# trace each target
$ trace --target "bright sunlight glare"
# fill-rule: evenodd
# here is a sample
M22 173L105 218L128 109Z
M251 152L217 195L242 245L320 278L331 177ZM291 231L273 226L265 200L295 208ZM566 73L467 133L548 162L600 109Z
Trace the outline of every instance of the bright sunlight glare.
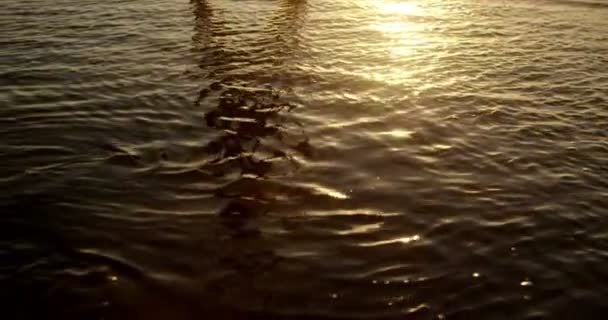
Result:
M378 2L377 5L381 12L404 15L412 15L419 14L421 10L417 2Z

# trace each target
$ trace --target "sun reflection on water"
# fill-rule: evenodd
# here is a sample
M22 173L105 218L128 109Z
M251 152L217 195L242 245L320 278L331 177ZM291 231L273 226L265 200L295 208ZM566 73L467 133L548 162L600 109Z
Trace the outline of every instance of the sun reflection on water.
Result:
M419 74L424 69L432 69L437 66L429 66L428 60L422 65L420 61L437 47L444 47L453 42L452 39L446 38L444 34L438 31L437 25L442 23L447 13L444 8L435 1L424 2L415 0L409 1L381 0L369 4L369 8L372 18L367 28L374 33L373 40L374 44L373 49L377 55L375 59L380 62L384 68L380 67L371 72L365 77L376 80L396 85L411 84L416 82L420 79ZM416 73L417 78L411 78Z
M425 24L419 22L420 18L427 15L426 8L414 1L404 2L384 1L380 1L373 4L373 9L377 18L372 27L374 31L380 32L385 39L385 51L393 57L401 57L413 54L417 49L426 45L428 40L424 29Z
M401 33L401 34L414 32L419 30L415 24L404 22L383 22L375 25L374 29L381 32L386 33Z
M421 8L417 2L379 2L376 4L380 11L388 13L406 15L413 15L421 13Z

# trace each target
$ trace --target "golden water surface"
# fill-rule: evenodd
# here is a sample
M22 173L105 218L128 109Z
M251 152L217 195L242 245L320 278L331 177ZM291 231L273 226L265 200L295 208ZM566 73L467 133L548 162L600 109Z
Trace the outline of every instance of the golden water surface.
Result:
M375 0L151 0L145 1L3 0L0 6L0 176L0 318L17 319L592 319L606 312L608 241L604 219L608 214L608 7L606 1L534 0Z

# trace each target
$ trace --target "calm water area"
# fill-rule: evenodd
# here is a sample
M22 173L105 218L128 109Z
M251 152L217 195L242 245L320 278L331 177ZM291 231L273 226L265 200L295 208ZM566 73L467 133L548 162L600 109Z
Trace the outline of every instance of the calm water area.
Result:
M1 0L0 9L0 319L595 319L602 319L608 308L608 1L545 0L125 0Z

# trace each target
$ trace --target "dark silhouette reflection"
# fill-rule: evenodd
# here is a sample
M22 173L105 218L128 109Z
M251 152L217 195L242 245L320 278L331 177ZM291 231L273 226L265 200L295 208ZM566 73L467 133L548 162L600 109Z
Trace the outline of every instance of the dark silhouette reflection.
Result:
M282 51L280 57L284 62L289 62L289 59L294 58L297 54L302 52L301 48L302 30L304 28L307 14L307 0L288 0L280 2L281 10L275 13L273 20L278 33L275 38L280 45Z
M276 198L268 187L279 177L283 178L297 169L297 162L291 153L298 150L306 154L308 143L300 126L285 115L296 106L285 101L282 96L290 91L288 78L289 58L298 49L297 35L302 24L306 1L283 1L258 38L251 43L243 44L244 50L238 47L239 43L222 17L216 16L209 1L193 0L196 20L195 48L200 54L198 65L202 72L201 78L203 85L195 101L196 105L206 110L204 118L207 126L217 132L218 136L204 146L204 150L215 158L200 169L218 178L228 178L229 182L217 190L216 196L229 201L219 213L227 225L243 234L242 226L251 218L268 212ZM249 229L245 234L254 236L260 232ZM281 166L282 171L276 169Z
M221 222L231 240L223 243L223 250L218 259L223 272L232 271L233 276L221 278L206 284L206 288L216 293L218 305L229 305L229 309L249 309L248 305L268 307L267 295L259 288L247 285L258 277L273 270L284 260L267 245L258 222L259 218L274 210L285 198L282 194L289 186L289 176L294 174L298 168L297 154L305 154L297 150L310 150L303 128L289 114L298 106L289 102L290 86L289 76L290 60L297 49L296 33L303 17L296 12L304 9L303 1L284 1L257 35L246 39L239 38L240 32L234 32L224 12L215 12L208 1L194 0L194 12L196 19L196 34L193 38L195 48L200 58L197 62L201 88L193 103L204 112L204 122L215 136L203 146L204 153L211 155L211 159L199 169L219 181L214 196L224 202L218 213ZM257 302L238 301L230 287L238 287L243 294L258 296ZM253 316L249 311L247 317Z

